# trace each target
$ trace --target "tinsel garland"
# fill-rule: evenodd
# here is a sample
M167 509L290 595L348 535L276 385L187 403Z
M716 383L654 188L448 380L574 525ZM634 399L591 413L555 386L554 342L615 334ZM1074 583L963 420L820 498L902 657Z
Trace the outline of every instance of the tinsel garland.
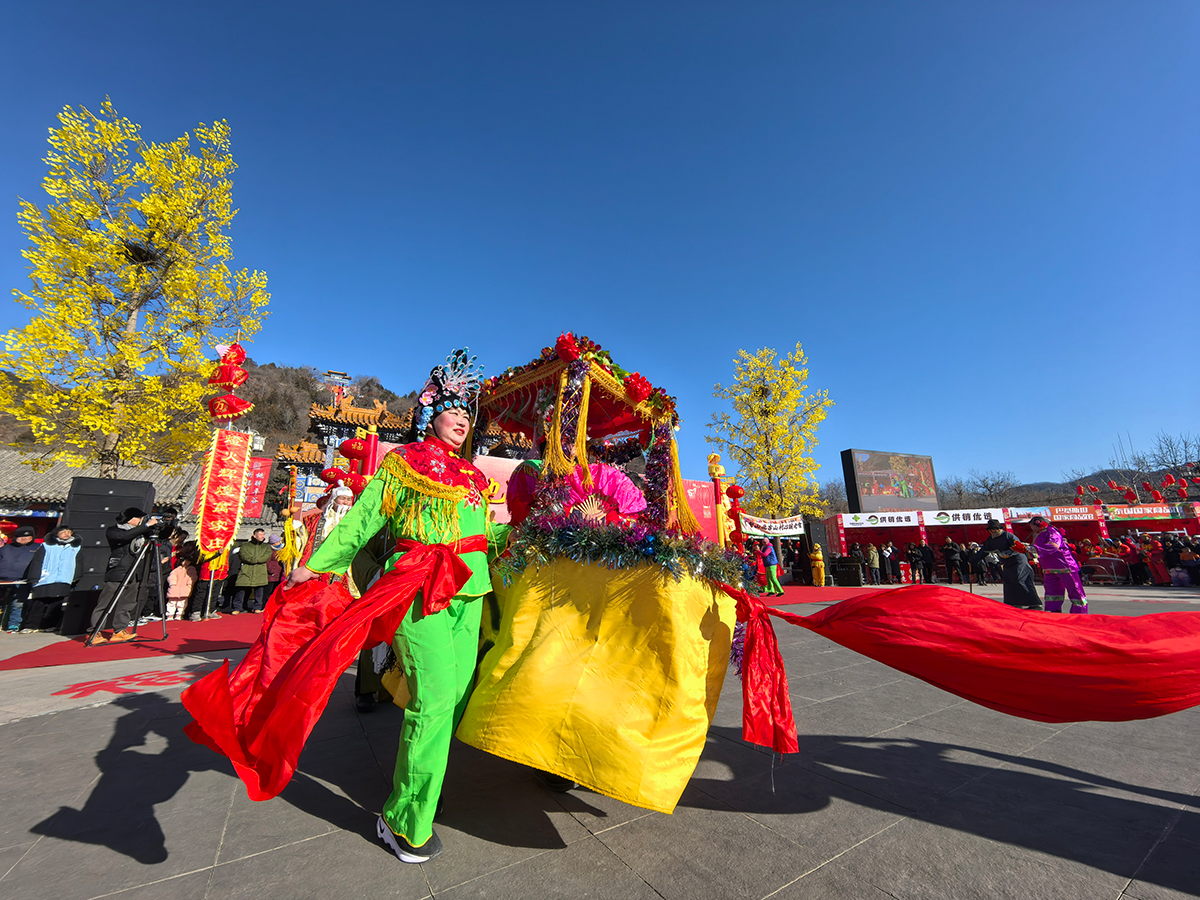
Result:
M668 493L671 487L670 478L671 464L670 445L672 425L665 420L654 426L652 433L652 442L648 452L644 479L647 507L640 517L643 522L659 528L665 527L669 517Z
M578 515L565 515L561 512L530 516L509 543L509 552L498 560L497 566L504 583L508 584L529 565L544 566L559 558L616 569L647 565L657 567L677 582L686 576L713 582L731 584L753 592L758 591L755 563L732 549L724 549L698 536L657 529L641 522L630 526L584 523Z
M595 461L621 467L632 460L643 456L644 450L639 439L635 437L623 441L615 442L604 440L593 441L589 445L589 451Z

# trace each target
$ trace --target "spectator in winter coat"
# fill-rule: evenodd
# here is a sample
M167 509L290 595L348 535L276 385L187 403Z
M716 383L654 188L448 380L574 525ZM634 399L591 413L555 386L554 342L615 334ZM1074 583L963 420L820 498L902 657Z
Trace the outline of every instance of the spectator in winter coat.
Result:
M3 628L11 634L20 630L25 599L29 595L28 572L38 548L34 541L34 529L29 526L20 526L11 533L9 543L0 547L0 595L5 603L0 619L6 619Z
M965 584L967 580L962 564L962 555L960 546L947 535L941 550L946 568L948 584L953 584L955 574L957 574L960 582Z
M166 611L168 620L181 620L198 578L197 569L192 559L186 555L181 554L177 564L171 571L167 578L167 602Z
M272 555L267 564L268 581L265 590L265 597L268 601L285 576L284 565L278 558L279 554L284 548L283 540L280 536L272 534L268 539L268 544L272 551Z
M920 540L919 549L921 556L921 570L923 578L926 584L937 582L936 561L933 550L925 540Z
M913 584L921 583L923 570L923 557L920 549L914 542L908 542L906 549L906 557L910 567L910 576Z
M120 513L115 524L106 529L105 535L110 549L105 575L105 581L92 614L91 629L101 626L92 642L93 646L104 643L108 640L103 633L105 615L127 574L131 571L152 529L160 520L156 517L149 517L138 507L128 507ZM139 597L139 585L132 578L113 609L111 626L113 630L111 642L120 643L134 639L135 634L130 624L133 611L137 608ZM140 580L141 572L134 573L134 578Z
M878 550L874 544L868 544L866 550L866 555L867 565L870 575L870 583L876 585L880 584L880 555Z
M82 543L69 526L60 526L49 535L34 556L29 572L29 581L32 586L30 598L26 602L25 614L22 620L22 631L51 631L60 625L63 605L78 579L77 571L77 558Z
M274 553L266 542L266 531L260 528L254 531L250 540L243 544L240 549L241 565L236 581L236 589L232 604L232 613L237 614L242 611L257 612L263 608L264 600L264 589L268 582L268 573L267 564ZM249 602L245 601L249 593Z

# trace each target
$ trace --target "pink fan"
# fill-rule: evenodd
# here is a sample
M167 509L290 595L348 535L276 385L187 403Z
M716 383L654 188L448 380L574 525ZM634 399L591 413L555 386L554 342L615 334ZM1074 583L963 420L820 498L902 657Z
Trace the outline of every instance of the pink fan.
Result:
M628 477L615 467L602 463L594 463L590 467L593 482L592 486L583 485L582 471L578 468L567 478L570 489L568 510L582 503L590 496L598 494L615 506L618 513L623 516L633 515L645 509L647 505L645 498Z

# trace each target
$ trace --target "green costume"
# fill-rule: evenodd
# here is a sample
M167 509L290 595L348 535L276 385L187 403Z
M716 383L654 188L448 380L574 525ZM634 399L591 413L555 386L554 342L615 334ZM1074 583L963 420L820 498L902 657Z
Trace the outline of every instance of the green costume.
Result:
M424 616L419 601L413 604L392 641L396 656L412 696L406 707L392 789L382 814L391 830L417 848L430 839L435 810L445 776L450 739L464 711L474 675L478 647L481 603L477 599L491 591L486 552L474 551L458 554L473 573L446 609ZM401 446L387 456L378 474L308 563L311 571L344 574L359 550L386 527L393 538L437 545L485 535L487 524L486 476L440 441L428 438L423 442ZM389 569L404 554L398 550L387 559Z

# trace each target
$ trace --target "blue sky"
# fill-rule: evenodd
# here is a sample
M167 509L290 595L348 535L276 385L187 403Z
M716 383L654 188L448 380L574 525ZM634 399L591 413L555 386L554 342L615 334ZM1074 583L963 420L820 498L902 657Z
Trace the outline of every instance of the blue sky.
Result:
M273 314L249 350L254 359L373 374L398 391L415 387L452 346L469 345L492 372L529 360L563 329L587 334L679 399L684 475L703 478L712 383L730 381L737 349L806 347L813 386L827 388L836 404L820 433L821 480L840 477L839 451L850 446L932 454L940 477L975 469L1011 469L1023 480L1057 479L1065 469L1104 464L1118 432L1146 444L1157 430L1196 430L1199 411L1195 354L1200 286L1200 3L1071 3L471 3L5 4L0 16L0 281L6 289L27 284L15 198L40 200L46 133L63 105L97 107L106 95L153 140L168 140L204 121L229 120L237 163L233 241L239 264L268 272ZM1 303L0 330L25 324L23 308Z

